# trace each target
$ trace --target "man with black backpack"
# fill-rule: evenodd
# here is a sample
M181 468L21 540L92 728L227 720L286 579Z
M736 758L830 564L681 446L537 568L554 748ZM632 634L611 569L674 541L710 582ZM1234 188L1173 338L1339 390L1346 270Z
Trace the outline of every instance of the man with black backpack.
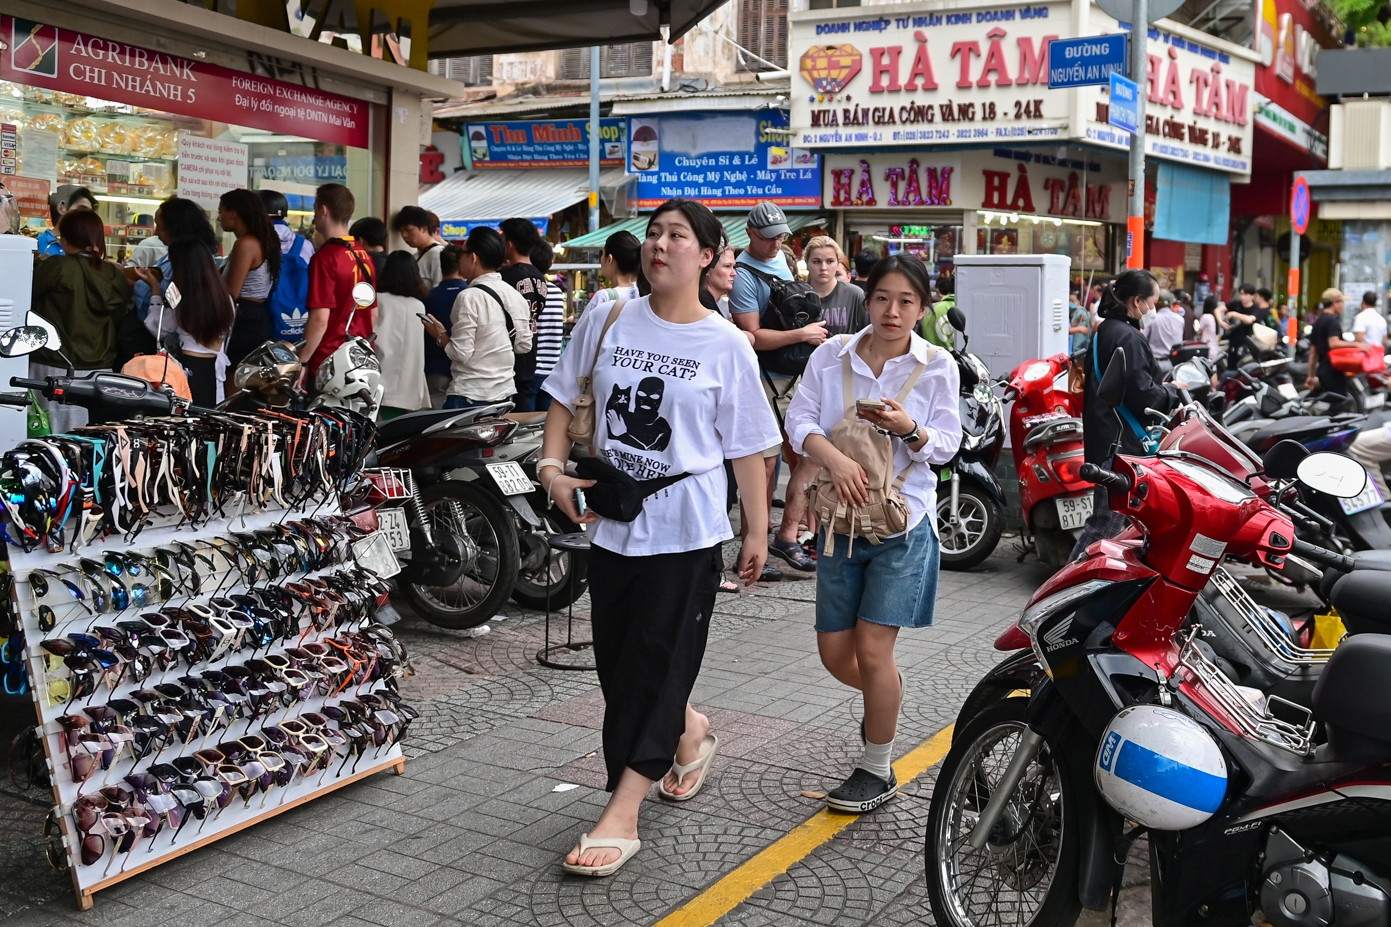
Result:
M828 337L818 295L809 284L794 280L780 250L791 231L784 212L772 203L764 202L754 207L747 218L748 246L737 259L734 285L729 298L732 321L742 330L752 333L767 391L781 428L785 409L809 355ZM815 562L795 543L776 539L768 549L796 569L806 572L815 571ZM770 501L776 485L776 462L780 451L794 471L801 458L792 451L784 429L782 446L769 449L765 454ZM791 493L785 501L783 520L797 525L805 512L805 499Z

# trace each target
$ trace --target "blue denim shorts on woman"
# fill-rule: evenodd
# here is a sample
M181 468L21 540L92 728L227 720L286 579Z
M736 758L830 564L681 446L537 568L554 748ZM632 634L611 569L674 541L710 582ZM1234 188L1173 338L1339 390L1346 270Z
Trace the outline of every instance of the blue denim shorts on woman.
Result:
M817 593L815 631L834 632L852 630L859 619L882 625L912 628L926 627L932 625L939 565L939 543L928 515L907 533L874 546L863 538L855 538L851 555L850 537L835 534L833 553L822 552L817 562Z

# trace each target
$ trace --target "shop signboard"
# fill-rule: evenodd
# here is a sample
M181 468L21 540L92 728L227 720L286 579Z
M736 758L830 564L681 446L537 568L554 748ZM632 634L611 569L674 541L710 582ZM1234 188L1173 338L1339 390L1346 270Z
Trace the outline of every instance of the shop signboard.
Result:
M250 167L250 177L269 183L296 183L314 185L332 182L347 184L347 157L340 155L307 155L303 156L292 156L252 157Z
M1255 60L1254 52L1184 27L1168 24L1148 28L1148 72L1139 89L1146 96L1145 129L1146 156L1239 175L1251 173ZM1098 87L1078 90L1086 138L1090 143L1127 151L1131 136L1109 124L1110 99ZM1114 30L1122 28L1098 11L1093 11Z
M369 143L368 103L345 96L257 76L16 17L0 16L0 33L7 47L0 54L0 79L26 85L241 126L311 138L321 142L365 149Z
M560 168L588 167L589 161L589 122L583 119L564 120L514 121L467 124L463 133L463 147L474 169L551 167ZM622 166L626 153L626 120L618 118L600 120L600 166Z
M634 208L650 209L675 196L697 200L712 209L746 209L766 200L783 207L820 207L822 176L819 155L789 145L786 115L777 111L702 113L631 117L628 128L629 149L628 169L637 176L631 188Z
M1048 46L1052 40L1073 33L1071 2L1042 2L949 10L934 4L917 3L874 8L849 8L790 16L789 60L793 63L792 120L794 146L824 149L999 142L1010 139L1033 141L1067 136L1070 93L1049 91Z
M825 203L829 208L901 210L905 208L971 210L1076 219L1097 222L1124 222L1126 167L1122 159L1085 154L1073 148L1067 156L1058 157L1056 150L996 148L989 151L938 153L927 151L914 153L834 154L825 156Z
M1321 123L1326 102L1315 90L1317 56L1321 48L1339 48L1342 44L1339 36L1330 31L1322 5L1307 5L1301 0L1255 0L1257 33L1254 45L1259 58L1255 82L1256 99L1255 122L1268 132L1322 159L1327 158L1327 136L1312 127Z
M446 241L460 241L465 240L472 229L480 227L485 227L497 230L504 219L478 220L442 219L440 223L440 234ZM549 216L529 218L542 236L546 236L550 220Z
M23 175L5 177L2 182L14 196L20 214L22 218L48 220L50 216L48 201L51 189L50 181L30 177Z

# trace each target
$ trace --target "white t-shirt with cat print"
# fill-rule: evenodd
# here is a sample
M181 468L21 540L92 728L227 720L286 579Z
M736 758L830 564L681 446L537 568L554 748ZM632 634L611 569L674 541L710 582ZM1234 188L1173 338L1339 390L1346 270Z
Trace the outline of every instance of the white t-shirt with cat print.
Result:
M630 524L602 518L590 528L594 544L627 557L698 550L733 537L725 506L727 485L722 461L757 454L779 442L779 431L760 382L756 356L745 335L713 312L698 322L674 325L655 316L646 297L626 302L604 341L595 372L596 446L608 461L640 481L688 472L688 477L647 497L639 516ZM572 341L543 387L557 401L571 406L579 391L577 378L587 372L608 313L586 311L574 330Z

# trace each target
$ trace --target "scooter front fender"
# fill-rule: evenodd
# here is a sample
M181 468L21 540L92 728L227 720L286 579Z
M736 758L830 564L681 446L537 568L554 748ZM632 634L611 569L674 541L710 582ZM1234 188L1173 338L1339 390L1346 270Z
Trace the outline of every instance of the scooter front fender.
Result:
M1001 485L995 475L981 460L967 457L959 457L954 463L952 468L957 479L969 479L977 484L998 504L1004 508L1008 505Z

